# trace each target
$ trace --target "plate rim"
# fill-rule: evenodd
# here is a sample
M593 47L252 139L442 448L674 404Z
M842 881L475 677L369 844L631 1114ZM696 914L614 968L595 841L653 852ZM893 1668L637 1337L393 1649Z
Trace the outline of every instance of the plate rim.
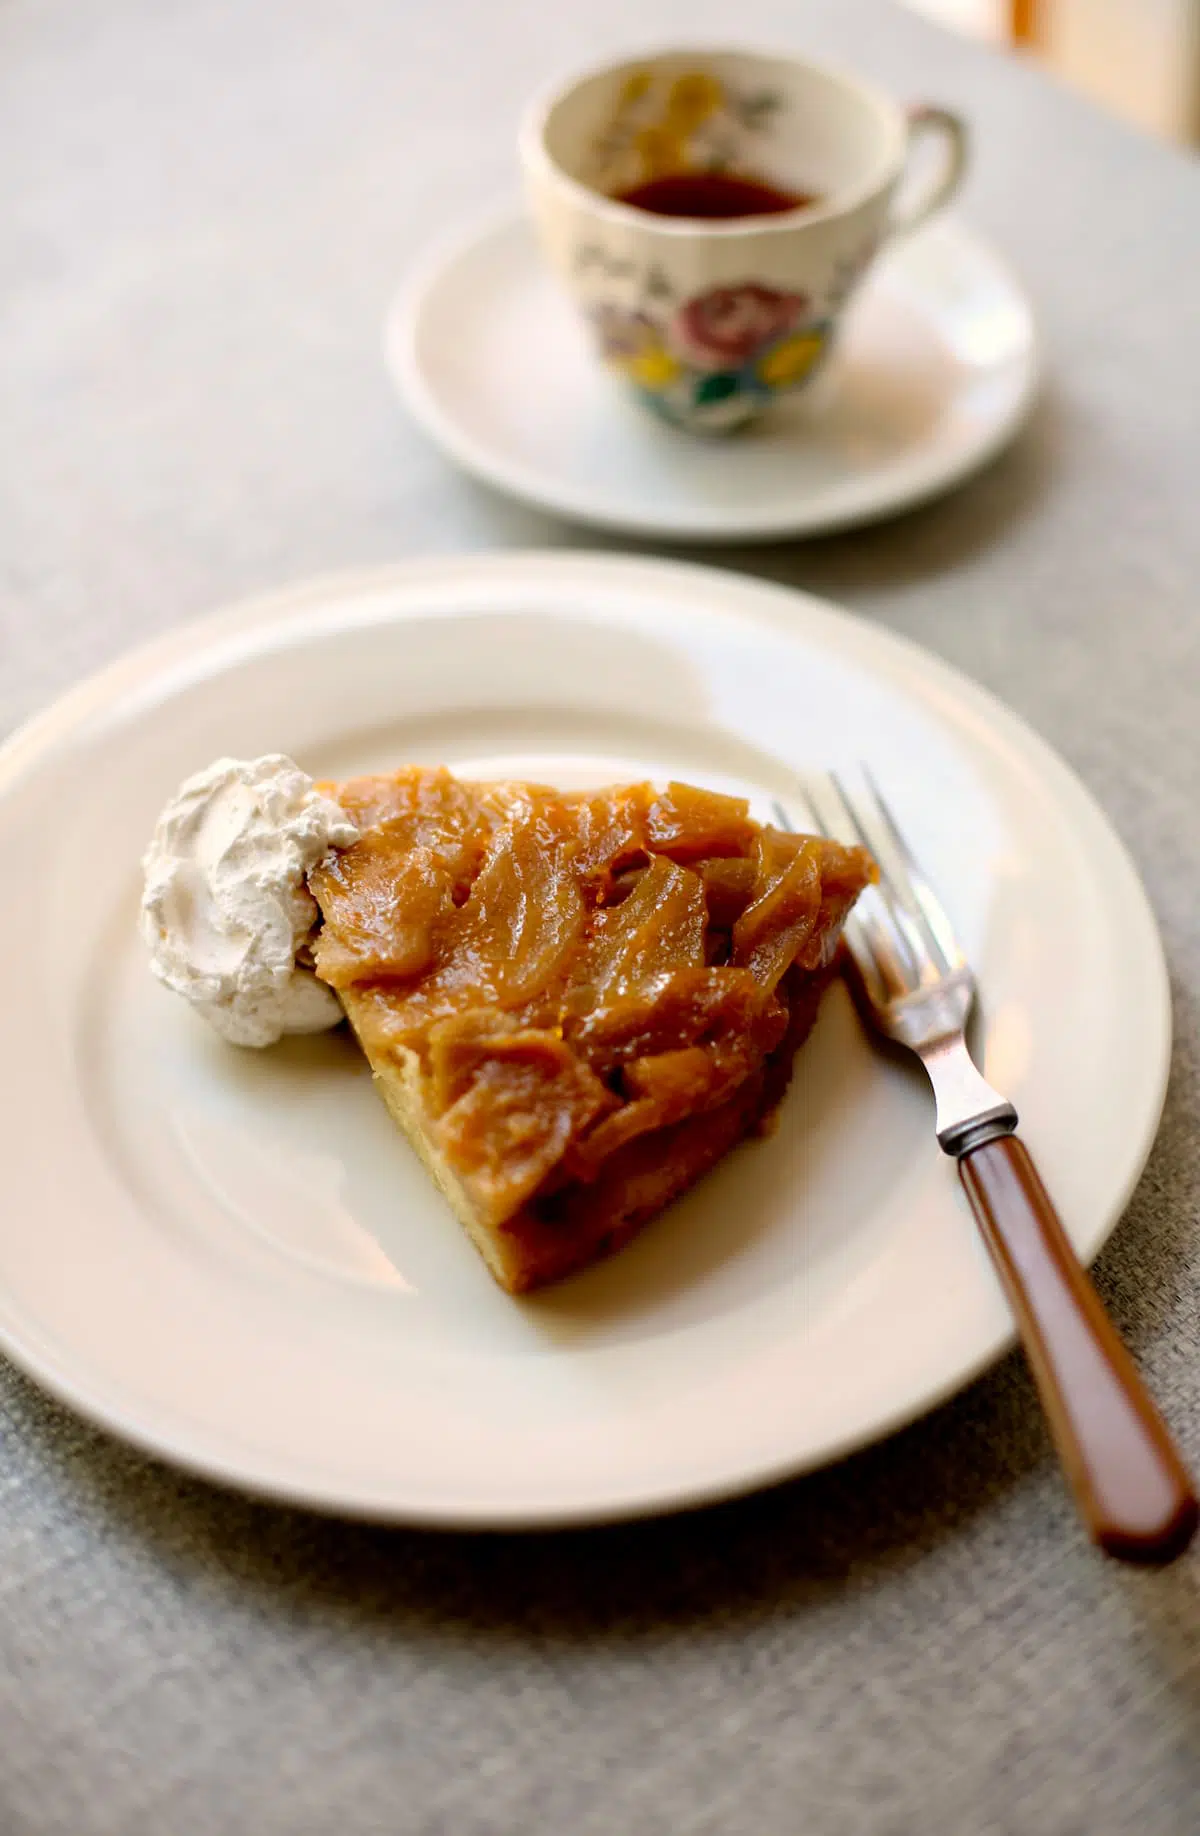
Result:
M246 595L130 649L36 712L0 744L0 799L6 798L28 768L91 712L169 667L232 637L284 625L306 606L418 588L423 579L441 586L485 581L498 570L518 579L530 569L548 577L582 571L594 585L649 589L658 580L721 582L733 602L720 609L782 643L829 636L836 652L869 661L878 652L903 682L914 671L976 707L1001 732L1017 738L1040 774L1047 770L1106 841L1141 915L1151 956L1144 967L1159 990L1152 1017L1157 1074L1126 1181L1078 1253L1089 1265L1117 1227L1148 1162L1160 1125L1170 1071L1173 1023L1168 967L1158 923L1140 874L1125 842L1077 773L1023 717L959 668L903 634L867 622L845 608L805 590L694 562L570 549L517 550L417 557L380 567L325 572L264 593ZM262 1476L253 1459L213 1455L132 1418L120 1406L81 1389L50 1348L39 1348L37 1331L16 1332L0 1317L0 1349L20 1371L80 1417L162 1463L248 1495L352 1520L455 1530L539 1530L618 1522L705 1507L827 1467L920 1419L976 1380L1016 1343L1012 1324L945 1379L810 1453L779 1457L691 1486L641 1487L606 1502L483 1504L473 1497L429 1505L400 1504L392 1497L340 1491L336 1478L325 1486ZM768 608L794 613L800 604L809 630L792 630L768 616Z
M382 341L383 361L399 398L423 432L469 476L514 501L587 527L644 538L666 539L700 547L734 543L754 545L832 535L898 517L952 491L988 466L1021 431L1038 397L1043 379L1043 348L1032 300L1009 263L986 238L964 225L954 213L943 214L927 226L930 233L948 234L995 269L1021 309L1026 334L1024 375L1012 405L983 438L935 475L923 475L832 515L803 509L725 516L709 510L696 517L612 510L590 498L586 488L574 487L479 442L444 408L439 393L431 386L418 353L418 328L426 295L448 268L489 238L519 230L533 234L525 212L511 200L435 236L396 289L384 315Z

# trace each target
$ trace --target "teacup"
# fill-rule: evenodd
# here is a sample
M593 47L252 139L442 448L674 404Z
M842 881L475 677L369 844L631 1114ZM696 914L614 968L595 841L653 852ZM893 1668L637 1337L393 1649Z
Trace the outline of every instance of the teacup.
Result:
M927 106L905 109L858 80L788 55L681 49L629 59L576 77L533 105L521 129L520 147L528 197L546 255L583 312L602 359L631 385L640 399L676 425L708 433L745 424L784 393L810 387L829 357L844 310L869 265L890 237L912 230L949 199L960 183L966 155L966 125L949 110ZM751 181L778 194L770 213L716 218L657 214L617 195L659 196L651 182L714 173ZM908 174L914 146L927 135L941 142L933 170Z

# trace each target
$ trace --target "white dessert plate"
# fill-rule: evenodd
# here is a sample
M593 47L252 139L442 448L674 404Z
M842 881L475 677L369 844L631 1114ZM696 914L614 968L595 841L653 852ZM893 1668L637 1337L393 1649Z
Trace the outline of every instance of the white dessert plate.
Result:
M821 534L891 516L953 487L997 453L1020 426L1034 395L1037 365L1033 318L1024 293L990 248L951 219L939 220L885 253L850 311L840 349L812 393L786 398L766 418L728 439L687 435L658 421L596 362L577 314L546 268L524 216L511 212L439 247L394 302L385 331L390 373L415 417L464 469L501 491L589 525L688 542L753 541Z
M1016 717L931 655L811 598L695 567L573 554L441 558L295 588L176 632L80 687L0 753L0 851L20 872L0 921L0 974L11 1049L0 1115L0 1345L68 1404L147 1450L250 1491L375 1518L450 1525L534 1525L599 1520L702 1502L818 1465L907 1421L969 1380L1011 1341L1009 1317L947 1162L938 1154L923 1080L867 1043L840 984L830 993L771 1140L742 1147L612 1262L522 1302L501 1293L388 1117L345 1030L256 1053L227 1046L150 977L135 930L140 855L160 805L182 777L218 755L287 750L313 774L336 777L417 760L572 784L673 775L786 801L799 768L866 757L889 790L981 973L985 1074L1012 1097L1078 1250L1090 1259L1116 1222L1146 1158L1160 1113L1170 1041L1167 984L1154 919L1123 847L1075 777Z

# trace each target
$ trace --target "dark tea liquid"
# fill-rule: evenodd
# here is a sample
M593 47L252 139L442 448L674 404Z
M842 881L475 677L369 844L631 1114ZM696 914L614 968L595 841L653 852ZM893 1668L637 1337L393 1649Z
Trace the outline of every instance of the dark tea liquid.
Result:
M782 213L818 203L816 194L785 190L765 180L723 172L674 173L645 181L615 195L618 201L657 215L704 220L732 219Z

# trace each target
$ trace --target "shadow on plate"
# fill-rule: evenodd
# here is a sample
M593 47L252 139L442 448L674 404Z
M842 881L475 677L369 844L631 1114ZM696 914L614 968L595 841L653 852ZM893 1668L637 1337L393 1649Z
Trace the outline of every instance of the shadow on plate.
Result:
M1045 386L1022 430L998 457L949 494L871 525L838 534L755 544L692 544L646 538L574 524L513 501L466 477L460 483L477 510L482 539L529 547L586 547L601 551L670 556L680 560L726 567L772 582L798 587L834 599L877 591L882 598L892 591L954 570L998 543L1046 501L1063 469L1061 458L1070 437L1066 411L1051 387Z

